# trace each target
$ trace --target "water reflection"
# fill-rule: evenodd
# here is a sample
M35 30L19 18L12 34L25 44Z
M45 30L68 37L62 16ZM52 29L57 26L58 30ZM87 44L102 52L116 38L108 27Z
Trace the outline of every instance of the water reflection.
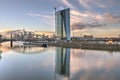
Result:
M69 78L70 74L70 49L68 48L57 47L56 50L56 54L55 67L55 80L59 80L60 79L61 80L62 76L64 78L65 77ZM61 76L61 77L60 78L60 76Z
M0 49L0 60L2 58L1 53L2 55L2 51Z
M120 62L119 64L120 58L120 52L113 52L112 56L108 51L91 50L85 50L75 49L71 49L71 63L70 61L71 67L71 80L119 80L120 78L120 76L117 74L120 74Z
M0 45L0 60L2 58L1 54L2 54L1 43Z
M0 80L54 80L54 66L53 64L54 60L55 56L54 58L54 53L55 49L53 48L45 48L45 49L40 47L34 46L14 46L11 51L6 52L2 52L2 59L0 61ZM21 54L24 48L25 50L23 54ZM50 54L51 53L53 54Z
M46 48L38 46L24 46L20 45L22 46L15 46L11 49L14 51L19 53L30 54L35 54L33 53L37 54L35 53L41 53L46 51L50 48Z
M74 49L71 49L67 48L57 47L56 49L55 66L55 80L68 80L66 79L73 80L116 80L120 79L120 76L119 78L118 73L120 74L120 69L119 71L120 63L119 65L120 58L120 54L119 54L120 52L112 52L112 56L111 53L108 51L91 50ZM116 72L117 70L118 72Z
M116 51L108 52L110 51L93 50L77 49L69 48L55 47L51 47L45 48L37 46L29 46L15 45L11 48L8 46L0 46L0 59L2 53L2 58L0 61L0 80L69 80L67 79L72 80L120 80L120 75L119 77L120 71L120 52L118 51L114 52Z
M37 54L35 53L40 53L48 50L50 48L46 48L39 46L25 45L27 46L21 45L13 45L11 48L10 44L9 46L10 42L4 42L4 44L3 42L1 46L0 44L0 50L3 52L8 52L12 50L12 51L20 53L29 54L35 54L33 53Z

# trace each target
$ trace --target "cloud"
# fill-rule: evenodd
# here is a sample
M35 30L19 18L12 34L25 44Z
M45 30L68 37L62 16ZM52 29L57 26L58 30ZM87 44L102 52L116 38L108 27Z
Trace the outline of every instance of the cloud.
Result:
M72 25L71 23L71 29L74 30L80 30L88 28L100 27L105 26L109 24L119 24L120 22L120 16L116 16L112 14L108 13L102 14L103 15L89 13L85 13L81 15L81 13L75 12L76 11L72 12L73 15L71 17L71 21Z
M115 16L109 13L106 13L102 16L104 16L106 22L111 23L120 23L120 16Z
M41 14L35 13L29 13L26 15L28 15L40 22L42 22L42 23L54 26L54 22L55 18L54 15Z
M84 17L88 17L88 15L84 13L80 13L79 11L75 10L71 10L70 13L72 15Z
M71 27L72 30L78 30L79 29L80 30L88 28L100 27L105 25L105 24L97 22L92 22L86 23L82 22L78 22L71 25Z
M85 11L87 12L80 12L76 10L71 10L70 12L71 16L74 16L79 17L83 19L83 18L87 20L103 20L103 16L99 14L91 12Z
M62 2L70 8L76 9L75 8L68 0L67 0L62 0Z
M115 23L113 24L120 23L120 16L114 16L114 15L109 13L99 14L91 12L85 11L87 12L80 12L77 10L71 10L70 13L70 24L71 22L70 26L71 24L71 29L74 30L80 30L90 28L100 27L105 26L110 23ZM47 24L54 25L54 19L55 21L54 16L55 15L51 15L41 14L30 13L27 15L34 17L36 17L43 21L43 22Z
M71 10L70 12L71 18L70 16L71 25L74 23L79 22L83 22L85 17L87 17L87 15L79 12L80 11L75 10Z
M87 9L90 9L91 11L93 5L101 8L105 8L107 6L103 3L103 1L100 0L79 0L80 5L82 5L83 7ZM104 2L105 2L105 1Z
M117 16L113 14L107 13L100 14L87 11L85 12L80 12L76 10L72 10L70 11L71 17L71 26L72 30L80 30L88 28L92 28L97 27L105 26L109 24L115 24L120 23L120 16Z
M104 25L105 25L104 20L103 22L104 19L102 15L93 13L91 12L80 12L76 10L71 10L70 15L71 13L71 26L72 30L74 30L78 29L79 30L87 28L100 27Z
M71 17L70 21L71 25L78 22L83 22L83 19L77 16L71 15Z
M91 9L96 7L103 8L109 8L114 6L119 5L120 1L120 0L79 0L80 5L81 5L85 8L91 10ZM94 7L93 8L93 6L94 6Z
M53 21L54 17L55 16L46 15L33 13L28 13L29 16L41 17L47 19L52 19Z
M88 9L92 8L90 6L90 4L89 0L79 0L79 2L84 8Z

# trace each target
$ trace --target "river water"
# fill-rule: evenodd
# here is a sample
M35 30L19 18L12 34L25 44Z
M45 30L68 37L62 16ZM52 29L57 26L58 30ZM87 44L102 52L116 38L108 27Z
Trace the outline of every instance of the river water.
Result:
M35 46L30 46L14 45L12 48L7 45L3 44L0 47L0 80L120 80L120 52L118 51L97 50L78 49L72 48L53 47L47 47L47 48Z

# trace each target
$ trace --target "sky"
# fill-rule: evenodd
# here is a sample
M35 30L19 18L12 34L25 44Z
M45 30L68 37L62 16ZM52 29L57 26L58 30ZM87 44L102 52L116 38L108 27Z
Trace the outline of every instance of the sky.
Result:
M71 31L71 35L74 36L87 35L93 35L97 37L105 37L116 36L120 35L120 0L0 0L0 32L6 31L19 29L23 29L37 31L55 31L55 24L54 7L60 4L60 5L57 10L60 10L64 8L70 8L70 21L71 27L70 25Z

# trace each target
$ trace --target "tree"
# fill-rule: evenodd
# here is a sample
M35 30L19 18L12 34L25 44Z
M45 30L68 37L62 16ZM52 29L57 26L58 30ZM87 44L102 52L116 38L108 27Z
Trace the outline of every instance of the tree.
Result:
M2 35L0 33L0 41L2 39Z

